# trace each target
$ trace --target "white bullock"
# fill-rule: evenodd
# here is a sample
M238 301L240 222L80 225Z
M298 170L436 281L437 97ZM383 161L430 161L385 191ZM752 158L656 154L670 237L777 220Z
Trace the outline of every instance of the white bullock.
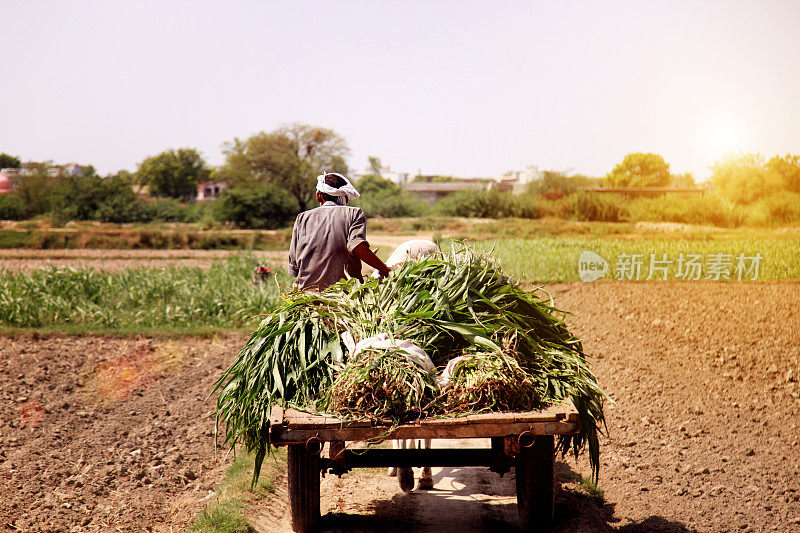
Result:
M437 252L438 248L434 242L421 239L415 239L403 242L390 256L386 262L387 267L393 268L409 260L418 260ZM414 474L412 468L404 468L390 467L388 472L390 476L398 476L401 488L405 491L411 491L414 486ZM413 439L393 440L393 449L430 449L431 439L424 439L417 441ZM430 467L422 467L419 480L418 489L432 489L434 484Z

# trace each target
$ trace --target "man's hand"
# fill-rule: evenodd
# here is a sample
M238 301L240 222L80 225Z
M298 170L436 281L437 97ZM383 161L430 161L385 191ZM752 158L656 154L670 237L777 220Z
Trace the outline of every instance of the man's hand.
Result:
M384 264L367 245L368 244L362 242L354 248L354 253L363 261L368 265L376 269L379 273L381 277L386 277L389 273L391 269Z

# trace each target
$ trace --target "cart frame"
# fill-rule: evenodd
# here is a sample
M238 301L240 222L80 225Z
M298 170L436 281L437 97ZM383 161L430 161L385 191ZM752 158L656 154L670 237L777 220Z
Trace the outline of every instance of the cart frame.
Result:
M293 530L302 533L313 531L318 525L320 518L320 474L328 472L341 475L353 468L433 466L444 467L486 466L501 475L515 468L518 512L522 531L537 531L547 527L553 517L555 435L576 435L579 430L579 416L573 405L569 403L536 411L466 415L449 418L431 418L397 426L388 426L372 420L343 420L331 415L310 413L274 406L270 416L270 444L288 447L288 480ZM392 439L463 439L468 438L491 438L491 448L429 449L347 449L346 442L373 442ZM323 445L328 443L327 456L323 456Z

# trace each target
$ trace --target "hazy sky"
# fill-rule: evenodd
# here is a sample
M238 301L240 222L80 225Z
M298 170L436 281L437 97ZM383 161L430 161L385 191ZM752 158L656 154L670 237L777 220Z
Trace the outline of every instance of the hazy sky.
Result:
M331 128L345 136L352 150L349 165L362 170L368 155L377 155L394 169L466 176L491 176L530 165L603 176L630 151L660 152L676 172L692 171L700 180L709 174L708 166L725 151L742 150L771 154L800 151L800 1L617 2L315 1L73 1L0 0L0 150L32 160L93 164L103 173L135 168L140 160L169 148L197 147L212 165L223 162L221 143L296 120Z

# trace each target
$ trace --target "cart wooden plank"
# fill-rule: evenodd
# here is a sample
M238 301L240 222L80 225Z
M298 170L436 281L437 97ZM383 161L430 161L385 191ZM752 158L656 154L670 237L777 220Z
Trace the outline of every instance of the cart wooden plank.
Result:
M369 420L344 420L329 414L322 413L318 414L305 412L290 408L285 411L276 406L271 412L270 421L277 417L275 411L276 407L279 409L282 416L282 425L289 426L294 429L313 429L317 428L322 429L364 427L370 427L374 424Z
M555 406L551 406L541 410L521 412L498 412L464 415L460 416L422 419L416 424L426 426L439 426L462 425L466 424L546 422L563 420L569 422L578 422L578 412L570 402ZM351 428L382 426L372 419L350 419L344 420L329 414L322 413L318 414L290 409L283 410L276 405L270 417L272 424L282 415L282 424L291 429L310 429ZM275 410L279 410L277 416Z
M279 427L283 426L284 420L284 411L282 407L278 405L272 407L270 414L270 423L271 427Z
M372 440L441 438L448 439L498 437L528 433L534 435L562 435L577 434L580 424L560 421L554 422L518 423L494 423L435 426L418 424L397 426L394 430L386 426L354 428L283 429L272 434L272 443L276 445L305 442L312 438L317 438L323 441L341 440L346 441L365 441Z
M498 437L528 433L535 435L557 435L576 434L579 429L578 412L570 402L537 411L504 413L490 413L441 418L430 418L394 427L369 420L342 420L329 414L316 414L289 409L271 413L270 420L276 420L282 414L282 424L272 427L270 432L272 444L284 444L305 442L310 438L317 438L323 441L355 441L421 438L471 438Z

